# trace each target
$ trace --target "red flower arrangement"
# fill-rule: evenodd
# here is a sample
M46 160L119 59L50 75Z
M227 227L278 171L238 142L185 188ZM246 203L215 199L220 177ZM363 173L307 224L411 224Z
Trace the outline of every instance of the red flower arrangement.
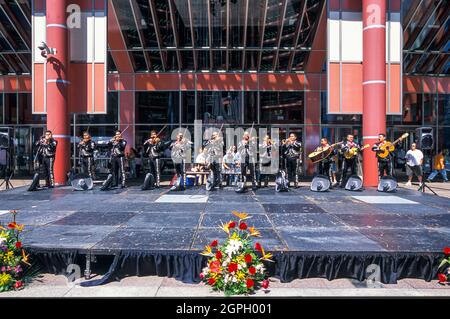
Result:
M270 253L266 253L260 243L253 244L252 239L255 237L260 237L260 232L253 227L249 227L244 220L251 218L248 214L233 211L232 214L239 218L238 222L232 221L221 225L221 229L227 233L228 237L223 245L219 245L217 240L212 241L201 254L209 257L208 266L204 268L200 275L200 279L215 290L222 291L227 295L248 294L260 288L267 289L269 286L269 282L266 277L263 261L271 261L272 256Z

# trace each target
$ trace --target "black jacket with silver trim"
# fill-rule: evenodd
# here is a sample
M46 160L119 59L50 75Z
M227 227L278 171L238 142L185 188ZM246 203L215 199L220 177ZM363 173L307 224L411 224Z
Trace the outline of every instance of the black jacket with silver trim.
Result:
M150 139L144 143L144 152L143 156L146 158L155 159L162 157L163 147L163 143L160 141L156 143L152 143Z
M190 149L192 142L185 140L181 141L174 141L170 144L169 148L171 151L171 155L172 159L181 160L185 160L186 158L186 152Z
M57 141L52 138L47 141L46 139L40 139L37 143L36 141L36 146L38 146L38 156L42 156L48 158L55 158L57 145Z
M223 148L224 144L222 139L220 138L218 139L210 140L203 143L203 145L207 150L206 155L206 159L207 163L219 162L222 160L223 154Z
M96 145L94 141L90 140L86 142L82 141L78 144L79 153L80 157L86 158L90 158L94 157L94 152L96 148Z
M301 158L301 152L302 146L300 142L296 141L292 142L294 143L287 143L283 145L283 154L285 158L290 159L297 159Z
M238 144L237 151L240 155L241 161L245 161L251 158L255 160L256 162L256 153L257 151L256 142L252 140L249 140L247 144L242 141Z
M127 144L126 140L122 139L118 141L114 140L110 140L108 144L111 148L111 157L124 157L125 155L125 149Z

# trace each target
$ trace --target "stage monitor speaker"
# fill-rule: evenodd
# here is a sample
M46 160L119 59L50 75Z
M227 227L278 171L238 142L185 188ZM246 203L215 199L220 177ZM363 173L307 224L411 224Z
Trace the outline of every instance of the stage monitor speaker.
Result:
M389 176L385 176L381 178L378 185L378 191L383 192L395 192L397 187L397 181L392 177Z
M433 129L432 127L421 127L416 129L416 140L417 148L423 150L429 150L433 149L434 144Z
M141 188L143 191L153 189L155 188L155 179L152 173L147 173L145 177L144 182Z
M8 149L12 148L13 130L11 127L0 127L0 149Z
M71 177L70 184L75 191L81 191L92 190L93 188L93 181L92 179L89 175L85 174L73 174Z
M235 189L235 192L238 193L242 193L246 192L246 190L245 183L243 182L237 182Z
M0 133L0 149L8 149L9 147L9 137L7 133L1 132Z
M354 191L361 191L363 186L363 182L361 178L360 177L356 175L351 175L353 176L350 176L345 186L346 191L347 190Z
M311 191L318 192L324 192L328 191L331 186L331 182L330 182L329 178L323 175L316 175L313 179L310 187Z
M288 185L289 184L287 179L286 177L286 173L283 171L281 171L277 173L275 181L275 191L278 192L287 192L289 188Z
M99 189L102 191L106 191L110 189L112 185L113 180L113 176L112 174L108 174L107 178L103 183L101 188Z
M29 191L37 191L39 186L39 173L35 173L33 177L32 182L28 189L26 190Z

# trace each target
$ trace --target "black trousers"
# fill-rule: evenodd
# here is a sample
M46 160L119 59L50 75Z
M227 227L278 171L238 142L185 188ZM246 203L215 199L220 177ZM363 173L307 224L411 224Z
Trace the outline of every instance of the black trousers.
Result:
M353 175L357 174L357 161L356 157L350 159L346 159L344 158L342 165L342 171L341 182L341 186L344 186L347 181L348 176L348 170L350 169L351 174L349 175Z
M326 160L318 163L319 173L320 175L324 175L328 177L330 180L331 182L331 175L330 177L331 171L330 172L331 162Z
M286 161L286 166L288 177L289 182L293 182L298 183L298 173L297 175L298 167L298 159L296 158L287 158Z
M222 179L221 178L220 164L217 162L213 162L211 165L211 171L213 172L214 178L214 185L217 186L221 186Z
M81 160L81 167L82 171L84 174L88 174L91 178L95 178L95 171L94 158L92 157L82 157Z
M249 160L242 163L241 164L241 180L242 182L246 182L247 180L247 172L248 168L250 172L250 179L253 185L254 184L256 183L256 178L255 163L253 163L249 161Z
M54 164L55 158L51 157L44 157L42 158L41 167L41 171L43 178L46 182L46 186L54 186Z
M264 182L264 186L267 187L268 184L271 176L273 174L262 174L260 173L258 177L258 182L260 183Z
M160 187L160 179L161 173L160 175L161 167L161 163L159 158L152 158L154 159L149 158L148 161L148 172L149 172L153 175L155 179L155 183L156 187Z
M125 170L125 158L123 157L112 157L111 160L111 167L113 178L113 186L115 186L119 185L119 181L122 186L125 186L126 179Z
M387 160L378 160L378 170L379 176L381 179L384 175L384 173L389 176L394 176L392 161L393 160L389 159Z

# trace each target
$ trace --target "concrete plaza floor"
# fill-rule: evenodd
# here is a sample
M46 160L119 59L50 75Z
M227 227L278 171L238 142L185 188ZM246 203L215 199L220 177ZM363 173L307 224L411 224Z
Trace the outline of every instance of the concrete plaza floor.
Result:
M220 293L212 292L210 288L202 284L184 284L172 278L152 276L142 277L129 277L97 287L82 287L68 283L67 277L43 274L23 290L11 292L2 293L0 297L222 297ZM271 278L270 288L266 291L259 291L253 296L282 297L378 297L384 296L389 297L429 297L450 296L450 286L442 286L436 281L426 282L422 280L410 279L399 280L397 284L391 285L381 285L381 287L369 287L366 283L347 279L339 279L331 281L319 278L295 280L289 283L281 283L276 279Z

